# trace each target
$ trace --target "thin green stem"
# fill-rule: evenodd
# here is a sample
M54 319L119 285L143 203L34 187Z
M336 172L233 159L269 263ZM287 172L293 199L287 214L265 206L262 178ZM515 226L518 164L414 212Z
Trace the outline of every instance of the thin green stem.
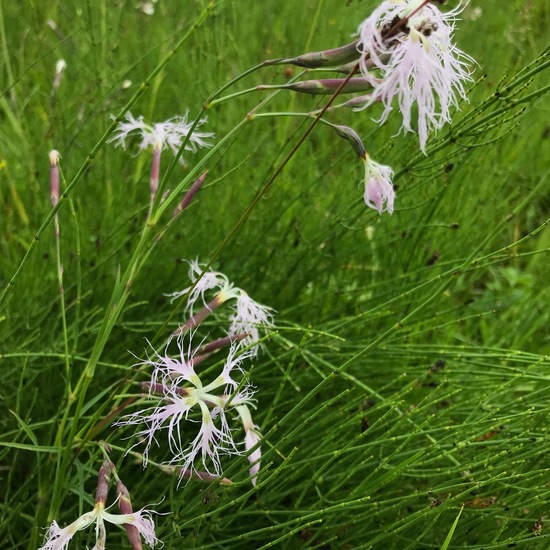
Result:
M53 491L49 514L50 521L55 517L61 501L61 497L64 486L64 475L71 461L73 443L78 427L78 421L83 409L87 391L94 377L96 367L113 328L131 291L132 284L135 278L142 254L145 248L149 236L155 226L155 221L149 218L143 228L140 238L122 278L115 284L109 305L103 319L87 365L68 400L60 427L56 436L56 441L62 442L71 403L77 400L70 431L67 438L61 460L56 469ZM148 87L148 83L170 60L198 26L205 20L211 8L206 8L189 31L185 34L171 51L152 72L147 80L134 95L125 106L96 145L75 177L64 192L55 208L42 225L34 242L36 242L53 216L55 216L94 158L98 150L103 146L121 118L145 91ZM13 285L17 276L25 265L33 246L31 245L28 250L16 273L2 295L3 297L7 289Z
M56 214L54 221L55 237L56 260L58 287L60 295L60 304L63 335L63 339L65 362L65 373L67 386L67 394L71 393L70 370L69 348L67 326L66 316L65 299L63 280L63 267L61 262L60 229L59 218Z

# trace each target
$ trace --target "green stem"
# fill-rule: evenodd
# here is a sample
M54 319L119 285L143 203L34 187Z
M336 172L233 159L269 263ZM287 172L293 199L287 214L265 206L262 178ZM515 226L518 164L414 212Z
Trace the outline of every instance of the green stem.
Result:
M14 86L15 83L12 70L8 46L5 29L5 23L3 13L2 1L0 0L0 39L2 46L3 56L7 74L8 86L6 92L9 90L11 103L12 103L12 109L17 110L17 98Z
M212 101L207 105L208 109L219 105L225 102L250 93L267 90L284 89L286 85L260 85L227 95L219 98Z
M129 264L123 276L115 286L107 311L104 317L88 362L73 392L74 399L78 399L74 413L70 431L68 436L60 466L56 473L56 478L53 485L53 492L48 521L52 521L57 512L61 498L61 493L64 487L63 476L71 461L73 445L78 426L78 421L82 412L87 391L93 379L98 362L112 330L120 314L129 295L136 272L140 256L147 242L147 239L155 224L146 223L142 231L139 242L135 249ZM64 429L70 406L66 407L64 418L56 437L56 441L62 442Z
M115 324L131 291L131 287L137 273L141 255L146 245L150 234L155 226L155 221L149 218L143 229L138 243L123 276L115 285L108 308L101 325L88 362L73 392L69 395L63 418L56 437L60 450L72 402L77 401L70 429L61 459L57 465L49 514L49 522L54 518L60 505L64 483L64 475L71 461L73 445L78 426L78 421L83 409L86 395L95 373L95 369ZM157 75L175 54L193 32L206 19L211 7L203 11L189 31L185 34L171 51L152 72L139 89L128 102L90 153L78 172L62 195L58 203L41 226L14 276L0 297L0 301L4 297L8 289L13 286L17 277L27 262L35 243L40 237L51 220L67 199L82 176L123 116L137 100L147 89L151 80Z
M177 154L172 160L167 169L159 185L158 192L152 207L152 211L155 211L159 206L161 198L166 187L185 148L189 142L196 128L209 108L211 103L226 90L247 76L264 67L269 66L267 62L263 62L242 73L212 93L203 104L198 114L192 124L186 137L183 141Z
M63 267L61 263L60 238L60 229L58 216L55 216L54 222L55 234L56 263L57 269L58 287L60 295L60 302L63 336L65 363L65 372L67 387L67 394L71 393L70 371L69 350L66 316L65 301L63 282Z

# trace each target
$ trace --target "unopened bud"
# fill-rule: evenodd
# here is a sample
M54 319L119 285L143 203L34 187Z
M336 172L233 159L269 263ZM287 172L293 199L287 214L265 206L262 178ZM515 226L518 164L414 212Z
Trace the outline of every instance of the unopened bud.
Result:
M364 160L367 154L366 150L360 137L352 128L345 126L333 126L339 137L345 139L351 146L353 150L360 158Z
M199 176L199 177L192 185L189 190L185 195L180 203L173 212L172 217L176 216L188 207L196 194L200 189L204 182L208 173L208 169Z
M119 509L122 514L129 514L133 513L129 492L125 485L119 480L117 482L117 495L119 498L118 503Z
M56 74L59 74L63 72L66 68L67 67L67 63L62 59L61 59L56 62Z
M351 43L334 49L307 53L293 58L274 60L266 64L291 64L307 68L315 68L333 66L346 63L360 58L357 49L358 40Z
M55 207L59 200L60 181L59 172L59 161L60 155L57 150L53 150L49 152L50 166L50 193L52 206Z
M146 1L142 2L140 6L143 13L147 15L154 15L155 9L155 4L156 0L152 1Z
M56 62L55 70L55 74L53 82L53 86L54 90L58 88L60 88L59 87L61 83L63 73L65 70L67 66L65 60L61 59Z
M260 435L257 426L253 423L249 408L245 405L238 405L236 408L243 424L243 427L245 431L245 448L247 452L254 448L256 449L249 454L248 459L251 465L249 472L252 484L256 487L258 473L260 469L261 447L257 446L260 440Z
M125 485L118 479L117 486L118 506L121 514L132 514L133 512L129 492ZM141 538L138 530L136 526L129 523L124 523L124 527L126 531L129 542L134 550L142 550Z
M98 481L95 498L95 504L101 503L105 505L108 495L109 485L111 477L112 472L114 469L114 465L110 460L106 458L103 462L99 471L98 477Z
M351 78L346 83L344 79L326 79L312 80L284 85L284 89L289 89L296 92L317 95L333 95L339 90L340 94L354 93L367 91L372 89L372 85L367 79L361 78Z

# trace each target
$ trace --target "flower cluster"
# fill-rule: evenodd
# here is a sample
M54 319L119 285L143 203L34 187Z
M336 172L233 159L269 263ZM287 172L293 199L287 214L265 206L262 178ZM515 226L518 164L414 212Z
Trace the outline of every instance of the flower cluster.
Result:
M252 405L255 388L248 384L239 384L234 375L243 374L242 362L251 356L251 351L239 352L237 344L233 343L218 375L210 383L203 383L195 368L198 361L197 353L190 344L186 346L183 335L177 338L179 356L175 358L168 355L168 350L163 354L156 353L141 364L153 366L153 371L148 386L151 397L159 396L155 405L126 416L117 422L117 426L132 425L140 427L137 435L146 446L143 454L146 462L153 442L157 445L159 433L164 429L167 433L168 445L172 455L170 463L180 463L180 471L197 470L196 463L199 459L206 473L221 476L220 454L239 454L229 423L228 412L234 407ZM198 426L195 437L189 437L188 431L194 424Z
M222 273L207 269L195 259L189 262L189 277L192 284L182 290L169 294L173 301L183 296L187 296L187 310L192 317L184 327L190 328L219 306L229 301L235 301L232 305L233 312L230 317L231 324L227 333L231 336L242 336L241 347L251 347L256 355L260 338L260 331L265 331L273 326L273 310L267 306L262 305L253 300L247 293L230 282L227 276ZM202 311L193 316L195 304L200 299L204 307ZM206 302L206 294L210 291L217 291L212 301Z
M200 120L193 130L194 123L188 123L188 115L176 117L163 122L150 125L144 122L143 115L136 119L129 111L126 115L126 122L122 121L117 125L116 131L109 141L126 149L126 140L131 135L137 135L141 136L140 150L144 150L151 146L153 154L151 166L150 187L151 205L153 204L159 185L161 157L162 151L169 148L176 157L185 143L185 150L195 151L200 147L210 147L211 143L207 140L213 137L214 133L200 132L195 129L206 122L206 118ZM185 208L202 184L204 176L199 183L194 184L176 210L175 215ZM183 156L179 156L179 162L184 163Z
M143 385L148 389L149 397L156 400L153 405L121 418L116 426L138 426L137 437L146 446L143 454L146 465L153 445L159 446L159 435L165 433L171 455L170 464L177 464L181 479L190 477L193 473L200 479L208 475L222 476L220 456L227 454L243 454L239 443L234 440L231 424L232 412L240 417L245 432L244 451L251 451L249 455L251 482L255 484L260 465L259 429L252 421L250 413L256 388L246 382L243 363L257 355L260 336L260 330L264 331L273 326L272 310L255 302L245 291L234 286L224 274L206 269L195 260L190 262L189 274L192 284L183 290L170 295L173 300L182 297L187 299L187 310L191 316L171 337L163 354L154 350L151 356L137 365L152 369L150 380ZM230 299L234 301L227 337L194 346L193 341L197 326L215 309ZM225 359L219 362L220 368L217 375L205 381L206 375L199 374L197 366L225 346L230 346ZM169 349L175 339L177 346L177 356L170 355ZM204 306L200 311L194 312L199 299ZM207 302L207 295L213 291L214 298ZM198 463L204 471L197 470Z
M330 108L347 107L360 111L378 103L383 104L383 111L377 123L385 123L396 101L402 116L402 130L418 133L421 150L425 153L429 133L433 129L437 130L451 120L451 109L459 107L460 100L466 100L465 84L471 80L470 65L475 62L457 47L452 38L460 6L443 14L435 4L444 2L440 0L383 0L360 25L358 31L359 37L355 42L329 50L308 53L289 59L271 60L269 64L292 64L308 68L333 67L335 71L349 75L344 78L318 79L279 86L299 93L318 94L362 94ZM323 119L321 120L335 129L339 136L347 140L365 165L365 204L379 212L392 213L395 195L391 179L394 170L371 160L356 132L349 128L332 124ZM415 111L417 120L412 122ZM353 76L359 70L361 75Z
M143 509L131 514L112 514L106 511L103 503L96 503L92 511L85 513L72 523L64 528L59 527L55 519L51 524L46 535L46 543L38 550L65 550L68 546L69 542L78 531L83 530L95 523L96 527L96 543L93 550L103 550L105 546L106 533L105 522L117 525L129 525L134 526L145 540L149 546L154 547L157 541L154 531L154 523L149 510Z

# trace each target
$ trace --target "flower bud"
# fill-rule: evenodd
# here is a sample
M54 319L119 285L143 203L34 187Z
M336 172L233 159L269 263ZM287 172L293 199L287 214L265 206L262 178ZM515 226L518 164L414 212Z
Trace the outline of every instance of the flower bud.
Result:
M65 60L61 59L56 62L55 68L55 72L52 84L52 95L55 94L56 90L60 87L63 75L65 70L67 66Z
M297 92L315 95L332 95L340 90L340 94L354 93L367 91L372 89L372 84L367 79L361 78L351 78L346 82L344 86L340 89L344 79L324 79L304 81L285 85L283 88Z
M105 459L102 464L99 471L98 476L98 480L95 498L95 504L102 503L100 504L105 505L108 496L109 486L110 481L112 472L114 468L113 463L109 459Z
M124 514L133 514L133 511L129 492L125 485L118 479L117 484L118 507L121 513ZM124 523L124 527L126 531L128 539L134 550L142 550L142 545L139 532L136 526L129 523Z
M359 58L357 47L358 41L333 49L316 52L311 52L292 58L275 60L266 64L291 64L307 68L315 68L332 66L349 62Z
M185 195L180 203L173 212L172 217L176 216L188 207L192 200L196 194L200 189L205 180L208 173L208 169L199 176L199 177L192 185L189 190Z
M59 200L59 192L60 188L59 181L60 181L59 174L59 161L60 155L57 150L53 150L49 152L50 166L50 193L52 206L55 207Z
M337 133L339 137L345 139L351 146L353 150L361 159L365 158L367 154L365 148L361 139L355 130L349 127L340 125L334 125L333 127Z

